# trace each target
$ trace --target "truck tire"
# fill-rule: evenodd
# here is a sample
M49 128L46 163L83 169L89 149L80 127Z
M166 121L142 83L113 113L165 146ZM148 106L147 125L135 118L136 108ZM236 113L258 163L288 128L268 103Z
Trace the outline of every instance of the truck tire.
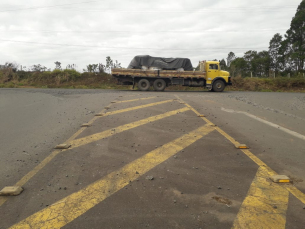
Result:
M217 92L222 92L225 88L225 83L221 80L217 80L213 83L212 90L212 91Z
M142 91L148 91L150 87L150 82L146 79L141 79L138 83L138 88Z
M153 86L155 91L164 91L166 87L166 82L162 79L158 79L154 81Z

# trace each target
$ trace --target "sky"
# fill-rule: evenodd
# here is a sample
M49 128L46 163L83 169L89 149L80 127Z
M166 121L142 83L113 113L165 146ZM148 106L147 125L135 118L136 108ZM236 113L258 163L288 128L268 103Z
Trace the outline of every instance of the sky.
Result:
M278 0L274 1L258 0L169 0L98 0L94 1L79 0L75 1L69 0L54 1L50 0L0 0L0 66L9 61L28 67L39 64L54 69L56 61L60 61L63 69L70 64L75 64L80 72L89 64L105 63L107 55L121 63L122 67L126 67L135 55L148 55L160 57L175 57L190 58L195 68L200 60L226 59L230 51L234 52L236 56L242 57L247 50L268 50L269 42L275 33L283 34L289 29L291 21L301 0Z

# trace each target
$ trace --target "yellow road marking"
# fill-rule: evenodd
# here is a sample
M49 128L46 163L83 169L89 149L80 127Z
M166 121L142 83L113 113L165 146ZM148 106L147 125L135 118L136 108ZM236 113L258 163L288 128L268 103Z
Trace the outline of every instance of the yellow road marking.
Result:
M298 189L294 186L290 185L289 186L285 186L286 189L293 195L298 199L304 204L305 204L305 194L303 193Z
M286 214L288 206L289 194L288 190L281 186L266 179L271 175L264 167L259 167L258 171L255 178L252 183L248 192L247 196L243 202L238 214L235 220L232 228L237 229L244 229L269 228L284 229L286 222Z
M147 100L152 99L157 97L146 97L148 98L144 98L129 100L117 101L116 104L122 103L133 102L143 100Z
M115 132L112 130L107 130L97 134L92 135L82 138L74 140L85 128L82 128L66 141L66 143L73 144L68 150L99 140L130 129L155 121L174 115L180 112L184 112L190 109L186 107L181 109L180 109L169 112L159 115L150 117L146 119L140 120L136 122L128 124L115 128ZM55 150L38 165L31 171L26 174L22 179L15 184L15 186L22 186L26 183L52 160L56 156L60 153L66 151L66 150ZM5 203L8 198L4 196L0 196L0 206ZM167 101L161 102L162 103L169 102ZM168 100L171 101L173 100ZM147 104L150 105L152 104Z
M120 126L113 129L107 130L100 133L95 134L91 135L78 139L72 140L72 141L68 143L72 145L69 149L63 150L61 151L64 151L76 148L102 139L114 135L112 134L117 134L127 130L129 130L148 123L152 122L168 117L175 115L179 113L184 112L189 110L189 108L185 107L180 109L168 112L155 116L154 116L144 119L131 123Z
M22 186L25 184L35 175L43 168L57 155L62 151L58 150L55 150L48 156L39 164L32 170L29 172L16 183L15 186ZM82 127L67 140L63 143L67 143L71 141L81 134L87 127ZM7 201L9 197L4 196L0 196L0 206L1 206ZM88 123L88 124L92 124L97 118L98 117L93 117ZM105 109L103 109L100 113L105 112ZM112 104L107 105L110 107Z
M214 124L205 117L202 117L202 114L200 113L191 106L190 105L186 103L177 96L176 96L180 101L181 102L184 104L198 116L202 118L207 124L214 125Z
M214 129L205 125L183 136L152 151L118 170L107 175L103 178L81 190L72 194L50 206L32 215L11 227L11 229L19 228L26 229L33 229L37 228L42 229L53 228L51 229L61 228L86 212L90 209L126 186L132 181L136 180L140 176L144 174L177 153L213 131ZM136 174L137 171L140 174Z
M241 149L242 152L244 153L258 165L258 166L263 167L271 174L274 175L279 175L269 167L262 161L252 153L248 150ZM301 192L301 191L294 186L290 185L286 185L282 187L284 187L292 194L304 204L305 204L305 194ZM235 147L240 144L240 143L221 129L219 127L215 127L216 130L222 135L226 138L233 144L235 145ZM179 100L180 102L184 102L187 107L191 110L198 115L199 114L201 114L191 106L183 101L183 100L178 97L180 96L175 95ZM205 117L201 117L204 121L211 125L215 125Z
M28 173L18 181L15 185L18 186L22 186L25 184L35 175L43 168L58 154L62 152L63 151L55 150L46 158L38 165L31 171ZM104 116L108 116L134 110L153 106L162 104L174 101L172 100L165 100L167 101L163 101L149 104L141 106L133 107L116 111L105 113L102 117ZM63 143L68 143L72 141L84 131L87 127L83 127L80 129L66 141ZM0 196L0 206L1 206L7 201L8 197L2 196ZM100 117L96 116L95 117L91 119L88 123L89 125L94 123L96 120L100 118ZM106 112L104 108L100 113ZM109 107L113 104L109 104L108 107Z
M135 110L145 108L154 106L167 103L174 101L172 100L167 100L165 101L164 101L153 103L148 104L139 106L133 107L128 108L114 111L110 112L108 112L104 114L100 117L104 117L108 116L122 113Z

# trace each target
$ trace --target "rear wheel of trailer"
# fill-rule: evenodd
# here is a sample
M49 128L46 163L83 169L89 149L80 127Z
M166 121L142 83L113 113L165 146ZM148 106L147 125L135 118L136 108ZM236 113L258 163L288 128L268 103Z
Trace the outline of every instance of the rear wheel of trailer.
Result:
M153 86L155 91L164 91L166 87L166 82L162 79L158 79L154 81Z
M142 79L140 80L139 80L138 84L138 88L142 91L148 91L150 87L150 82L146 79Z

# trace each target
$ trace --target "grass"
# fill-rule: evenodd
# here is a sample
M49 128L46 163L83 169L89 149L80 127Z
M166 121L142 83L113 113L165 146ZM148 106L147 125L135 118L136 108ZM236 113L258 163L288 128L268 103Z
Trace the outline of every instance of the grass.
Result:
M115 79L108 74L104 73L99 74L93 73L80 73L74 70L56 70L49 72L25 72L21 71L15 73L10 71L6 72L0 69L0 88L57 88L80 89L118 89L129 90L133 87L127 86L117 85ZM234 77L232 80L233 86L226 87L225 91L248 91L271 92L305 92L305 79L301 77L295 78L291 78L279 77L274 79L272 78L252 78ZM170 86L165 90L178 91L205 91L208 89L194 87Z

